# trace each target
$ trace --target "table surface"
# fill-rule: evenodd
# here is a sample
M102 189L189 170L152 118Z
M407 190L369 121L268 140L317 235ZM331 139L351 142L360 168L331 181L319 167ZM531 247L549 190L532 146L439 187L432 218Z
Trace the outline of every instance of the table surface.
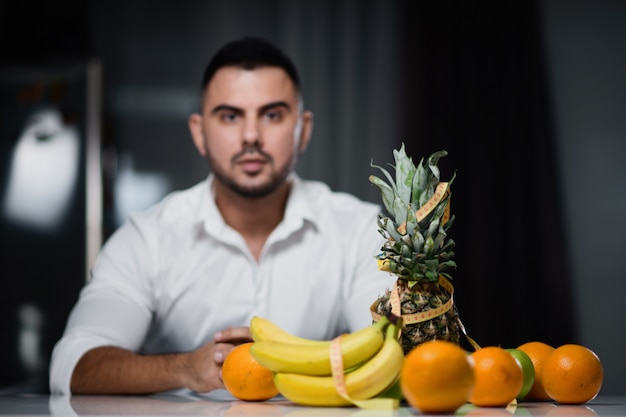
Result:
M328 416L385 417L415 416L421 414L409 406L401 406L398 410L386 411L362 410L354 407L336 408L315 408L298 406L280 397L264 402L245 402L234 399L227 392L219 390L208 394L197 394L184 391L180 391L148 396L51 396L43 394L20 394L0 395L0 416L148 416L258 416L321 417ZM491 416L600 416L626 416L626 396L600 396L587 404L575 406L560 405L548 402L538 403L519 403L515 407L503 408L479 408L467 405L458 410L454 415Z

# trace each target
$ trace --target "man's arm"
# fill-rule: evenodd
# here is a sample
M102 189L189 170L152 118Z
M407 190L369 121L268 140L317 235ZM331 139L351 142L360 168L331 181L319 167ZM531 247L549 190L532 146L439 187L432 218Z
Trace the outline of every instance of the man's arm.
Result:
M248 327L239 327L227 329L215 335L215 340L192 352L171 354L141 355L122 348L108 346L95 348L84 354L75 367L71 381L71 393L76 394L147 394L182 388L186 388L196 392L206 392L224 387L221 377L221 366L225 357L235 345L251 340Z

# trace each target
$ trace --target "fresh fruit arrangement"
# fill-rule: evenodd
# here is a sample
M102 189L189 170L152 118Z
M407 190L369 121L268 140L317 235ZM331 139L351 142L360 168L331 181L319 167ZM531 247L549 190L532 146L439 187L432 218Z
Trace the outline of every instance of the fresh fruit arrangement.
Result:
M269 399L278 393L298 404L310 406L356 406L367 409L396 409L402 399L424 414L452 414L464 405L479 407L508 407L518 401L548 401L571 405L583 404L598 396L603 380L603 369L599 357L586 346L571 344L554 347L540 341L531 341L510 349L496 346L481 347L467 335L454 305L450 271L454 266L454 242L447 236L454 218L450 213L451 181L441 182L437 162L448 153L441 150L415 166L403 146L395 152L395 177L379 166L388 182L372 175L369 180L380 189L388 216L380 214L377 222L380 232L386 239L378 258L379 268L397 276L395 285L369 307L374 323L366 328L325 341L311 340L291 334L265 318L255 316L250 323L250 331L254 342L239 346L228 355L222 369L224 384L235 397L251 401ZM469 353L460 346L461 334L475 350Z
M587 403L598 395L603 381L603 369L599 358L593 351L581 345L569 344L555 348L543 342L533 341L522 344L515 348L479 347L473 352L466 351L453 342L438 340L427 341L417 346L405 355L398 341L401 319L389 314L367 328L326 341L312 340L298 337L285 331L269 320L259 317L252 318L250 329L255 341L238 346L227 357L221 371L226 388L237 398L248 401L261 401L269 399L280 393L287 399L301 405L334 407L343 406L355 406L367 409L397 409L401 400L424 413L451 413L465 404L481 407L506 407L518 401L551 401L561 404L575 405Z
M327 341L308 340L290 334L268 320L258 317L251 319L250 328L254 341L250 351L255 360L273 373L273 381L279 392L286 398L298 404L312 406L347 406L354 405L364 408L396 408L399 402L397 397L389 395L391 389L398 380L404 361L404 353L398 341L398 332L402 322L399 318L387 315L374 324L358 331Z

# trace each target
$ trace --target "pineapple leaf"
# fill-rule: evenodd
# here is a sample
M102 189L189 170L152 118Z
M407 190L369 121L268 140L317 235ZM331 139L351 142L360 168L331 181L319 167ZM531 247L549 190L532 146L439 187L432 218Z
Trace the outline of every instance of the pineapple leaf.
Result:
M411 246L403 245L401 247L401 255L405 258L410 258L412 254Z
M439 159L443 157L447 156L448 153L444 150L433 153L428 159L428 165L432 173L437 180L439 180L440 176L440 172L438 167L437 166Z
M415 232L418 226L418 224L416 216L414 211L409 207L408 209L407 216L406 229L406 233L410 236L412 236Z
M395 197L395 193L392 187L388 184L378 177L372 175L368 178L370 182L379 188L382 198L384 206L388 213L392 213L393 206L393 202ZM379 167L382 171L386 172L384 169Z
M386 237L390 237L393 241L400 241L401 237L400 233L396 230L394 225L390 218L379 214L377 223L380 229L379 231Z
M416 168L411 158L406 153L404 143L398 151L394 150L393 153L396 164L395 167L395 173L396 193L403 203L407 204L411 201L412 183ZM402 220L405 221L406 217Z
M439 232L435 238L435 247L438 248L442 248L446 237L446 235L442 228L439 228Z
M405 222L407 218L410 211L406 204L404 202L400 195L396 194L395 193L395 197L393 201L393 209L392 213L394 214L395 222L396 224L400 224Z
M438 260L434 259L429 259L431 260L426 260L424 263L425 266L427 271L436 272L438 271L439 264Z
M428 231L427 233L427 237L432 237L436 234L435 233L439 228L440 223L439 218L434 218L430 224L429 225Z
M454 221L455 217L453 214L449 219L443 226L445 232L447 233L448 231L451 227Z
M425 241L424 248L424 252L426 256L430 256L433 250L434 246L434 241L432 237L433 236L427 236Z
M443 252L450 252L455 245L455 243L453 239L448 239L442 247Z
M441 200L437 205L434 210L425 217L420 221L420 226L425 227L430 224L436 219L440 221L444 213L449 202L451 197L451 193L448 193L448 196Z
M457 265L455 261L451 260L445 262L439 263L438 267L438 271L440 272L446 269L451 268L456 268Z
M401 237L401 244L406 247L408 247L412 252L413 244L410 235L406 234Z
M447 155L446 151L435 152L415 166L412 159L407 154L403 143L399 150L394 151L395 165L389 164L396 172L394 173L371 163L372 167L380 169L382 173L381 178L371 175L369 181L380 189L387 213L379 214L378 225L380 234L386 239L377 258L385 261L386 269L397 275L399 279L411 286L421 282L436 282L441 274L450 278L446 271L457 266L453 259L454 241L448 238L448 232L454 220L453 214L444 222L444 217L449 209L449 204L451 197L450 186L457 174L447 183L446 194L420 222L417 218L417 211L431 199L440 183L440 171L437 165L440 158Z
M423 205L431 198L440 179L440 171L437 165L440 158L446 156L447 152L444 150L431 154L425 163L422 163L422 165L428 165L424 167L426 179L426 183L424 186L422 194L421 194L418 202L420 207Z
M447 191L449 191L451 187L451 186L454 181L456 177L456 170L453 174L452 178L448 181Z
M411 206L412 204L413 211L417 211L421 207L420 203L422 190L425 190L428 179L427 174L423 166L423 158L416 167L416 171L413 178L412 185Z
M413 248L416 253L420 253L424 244L425 239L424 238L422 234L417 230L415 230L412 236L411 241L412 239Z
M374 168L378 168L384 175L387 179L391 187L394 191L395 193L395 182L393 178L389 172L384 168L380 166L373 164L373 159L370 164L370 166ZM394 166L390 164L390 166L392 166L393 167Z
M427 271L425 275L429 282L437 282L438 280L438 275L440 275L436 272L431 271Z

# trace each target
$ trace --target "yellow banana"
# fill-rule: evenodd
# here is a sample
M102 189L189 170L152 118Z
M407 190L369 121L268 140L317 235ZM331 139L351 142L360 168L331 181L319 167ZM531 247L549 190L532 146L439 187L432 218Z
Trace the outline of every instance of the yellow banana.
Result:
M404 395L401 388L400 376L399 374L394 382L377 396L379 398L391 398L399 400L404 400Z
M260 364L274 372L296 373L310 375L331 375L330 350L330 341L317 344L293 344L275 341L260 341L254 343L250 349L251 353ZM349 369L370 359L381 347L384 340L384 329L389 323L388 317L384 317L373 325L342 336L341 347L345 369Z
M265 318L254 316L251 320L249 326L252 338L255 342L266 341L275 341L300 345L315 345L329 343L326 341L314 340L300 337L288 332L275 324L275 323Z
M388 389L398 378L404 361L404 352L397 339L397 329L396 324L389 324L384 343L380 350L367 362L353 371L345 375L345 384L347 392L351 400L364 400L373 398ZM298 404L310 406L344 406L352 404L349 399L345 398L338 393L332 376L315 376L292 373L275 373L274 381L280 393L289 400Z

